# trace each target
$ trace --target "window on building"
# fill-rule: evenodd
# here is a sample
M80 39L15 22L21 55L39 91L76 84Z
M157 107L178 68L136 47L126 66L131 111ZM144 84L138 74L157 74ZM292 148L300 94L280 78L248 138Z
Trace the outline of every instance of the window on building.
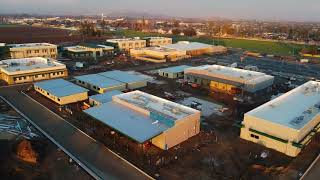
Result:
M48 95L49 95L48 91L47 94Z
M29 50L28 49L27 54L31 54L31 50Z
M259 136L258 136L254 134L250 134L250 137L257 139L259 139Z
M34 53L39 53L39 50L35 50Z
M60 98L57 98L58 101L60 101Z
M35 78L38 78L38 75L35 75Z
M42 77L45 77L45 74L42 74Z

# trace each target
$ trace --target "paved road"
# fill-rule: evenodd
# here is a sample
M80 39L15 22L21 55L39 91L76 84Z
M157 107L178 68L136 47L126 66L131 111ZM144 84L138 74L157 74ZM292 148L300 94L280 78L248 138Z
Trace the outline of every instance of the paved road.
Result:
M318 158L314 165L311 168L307 173L301 180L319 180L320 178L320 159Z
M96 175L98 179L140 179L149 179L151 178L111 152L106 147L87 136L57 115L46 109L21 93L18 89L23 86L17 86L13 87L0 88L0 95L6 99L22 113L50 136L59 144L75 157L83 164L85 165L84 169L88 169Z

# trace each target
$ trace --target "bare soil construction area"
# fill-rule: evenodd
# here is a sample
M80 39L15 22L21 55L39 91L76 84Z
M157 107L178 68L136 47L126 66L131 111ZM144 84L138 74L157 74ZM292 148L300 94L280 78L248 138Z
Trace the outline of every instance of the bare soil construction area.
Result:
M40 135L30 139L25 133L20 133L8 128L5 123L7 120L2 117L21 117L12 109L7 104L0 100L0 114L6 116L1 116L0 137L0 176L2 180L10 179L48 179L53 180L68 179L91 180L92 178L66 155L65 153L42 135L29 124L28 124L35 134Z

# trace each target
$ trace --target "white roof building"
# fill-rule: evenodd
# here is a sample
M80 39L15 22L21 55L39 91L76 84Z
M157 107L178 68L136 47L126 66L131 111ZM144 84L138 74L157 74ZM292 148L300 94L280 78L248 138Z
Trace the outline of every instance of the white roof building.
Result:
M0 65L1 79L5 81L9 84L23 83L42 80L48 79L59 78L68 76L68 71L65 65L55 60L47 58L35 57L33 58L12 59L4 60L0 61Z
M275 99L268 102L249 112L244 115L244 120L241 125L245 126L241 130L241 138L256 142L261 142L266 146L277 150L291 156L296 156L306 144L308 144L312 135L318 131L320 126L320 82L310 81L294 89Z
M0 65L1 71L9 75L23 74L30 73L40 72L54 70L65 70L67 66L55 60L47 58L35 57L33 58L12 59L4 60L0 61Z
M222 82L240 87L242 89L249 92L254 92L263 89L272 85L274 80L274 77L266 74L264 73L246 70L235 68L225 66L215 65L204 65L199 67L187 68L185 71L185 78L189 75L206 79L214 81Z

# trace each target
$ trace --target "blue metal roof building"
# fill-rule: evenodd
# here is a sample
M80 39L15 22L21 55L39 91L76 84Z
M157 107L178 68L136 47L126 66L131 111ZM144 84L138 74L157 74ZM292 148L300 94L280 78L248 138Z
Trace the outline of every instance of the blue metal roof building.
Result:
M89 101L90 105L94 106L104 104L102 103L106 103L112 101L112 97L115 95L123 94L122 93L122 92L117 90L112 90L114 91L111 91L101 94L94 95L89 97Z
M164 150L166 150L199 133L200 131L200 111L157 97L137 90L112 96L112 101L88 109L83 112L86 114L138 142L143 143L147 141Z
M34 83L35 90L39 92L49 98L60 104L67 104L85 100L88 98L87 92L90 91L86 89L70 82L63 79L52 79L54 80L50 80Z
M126 89L126 84L117 80L113 79L97 74L91 74L87 75L77 76L75 77L77 84L92 90L97 92L100 93L104 93L108 91L117 90L118 90L122 91Z
M182 78L184 75L184 70L188 68L191 68L191 66L183 65L179 66L175 66L161 69L158 70L159 75L165 77L174 79L172 78Z
M179 65L181 66L176 66L160 69L158 70L160 71L170 73L178 73L182 72L186 69L191 67L192 66L184 65Z
M128 72L116 70L112 71L110 71L99 73L99 75L101 75L105 77L113 79L118 81L123 82L127 84L127 89L136 89L147 86L147 82L149 79L145 77L146 76L132 74Z
M85 113L118 131L136 141L140 143L147 141L160 134L164 131L168 129L169 127L161 123L157 123L156 120L151 119L150 117L137 112L129 108L125 108L121 105L114 102L110 102L94 107L90 108L84 111Z

